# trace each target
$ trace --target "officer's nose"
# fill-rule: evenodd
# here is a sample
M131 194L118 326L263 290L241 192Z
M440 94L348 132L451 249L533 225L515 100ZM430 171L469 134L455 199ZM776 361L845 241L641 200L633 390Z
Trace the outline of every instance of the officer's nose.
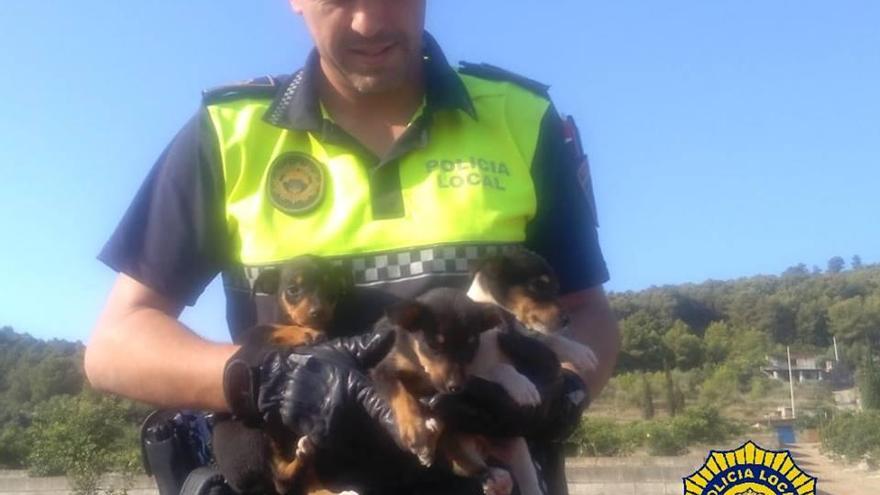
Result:
M379 34L385 29L387 20L390 14L387 9L392 2L381 1L377 0L364 0L360 1L352 18L351 29L365 38L372 38Z

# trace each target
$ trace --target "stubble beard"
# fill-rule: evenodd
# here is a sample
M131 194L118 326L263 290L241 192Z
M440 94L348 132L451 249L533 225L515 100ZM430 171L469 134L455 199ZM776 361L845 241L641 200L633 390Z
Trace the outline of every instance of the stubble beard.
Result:
M415 79L418 74L418 65L421 61L421 47L415 47L405 42L401 44L405 53L400 64L373 71L366 71L348 67L341 61L336 61L335 65L338 72L347 81L349 86L358 93L364 95L372 95L392 92L401 88L411 79Z

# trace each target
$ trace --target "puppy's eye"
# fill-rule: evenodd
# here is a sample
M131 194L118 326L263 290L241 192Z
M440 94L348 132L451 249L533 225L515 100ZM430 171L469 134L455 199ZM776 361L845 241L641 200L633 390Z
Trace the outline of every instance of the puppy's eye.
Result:
M288 286L285 290L285 295L290 298L297 298L301 295L301 291L299 287L295 286Z

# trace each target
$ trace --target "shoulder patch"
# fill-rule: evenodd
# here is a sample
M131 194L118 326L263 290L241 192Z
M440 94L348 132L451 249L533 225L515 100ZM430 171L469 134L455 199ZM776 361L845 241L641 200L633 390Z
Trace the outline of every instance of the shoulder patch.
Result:
M518 74L509 71L487 63L479 63L479 64L462 61L460 64L459 73L490 80L512 82L532 92L545 97L549 97L548 91L550 86Z
M202 95L203 103L207 104L232 99L250 97L273 97L278 89L290 76L267 76L260 77L219 86L202 91Z
M591 209L593 224L597 227L599 226L589 161L582 145L580 134L573 117L567 116L562 119L564 141L577 165L577 180L581 187L583 193Z

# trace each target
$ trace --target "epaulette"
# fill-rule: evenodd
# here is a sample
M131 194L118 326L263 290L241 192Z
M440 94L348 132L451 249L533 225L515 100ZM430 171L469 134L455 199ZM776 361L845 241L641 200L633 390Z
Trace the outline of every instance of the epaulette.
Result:
M497 81L506 81L514 83L532 92L545 97L549 97L548 91L550 86L518 74L506 70L490 64L484 63L477 64L463 61L460 64L459 73L467 75Z
M202 91L202 99L204 104L215 103L232 99L252 97L273 97L278 89L289 76L283 76L277 77L268 75L248 80L224 85Z

